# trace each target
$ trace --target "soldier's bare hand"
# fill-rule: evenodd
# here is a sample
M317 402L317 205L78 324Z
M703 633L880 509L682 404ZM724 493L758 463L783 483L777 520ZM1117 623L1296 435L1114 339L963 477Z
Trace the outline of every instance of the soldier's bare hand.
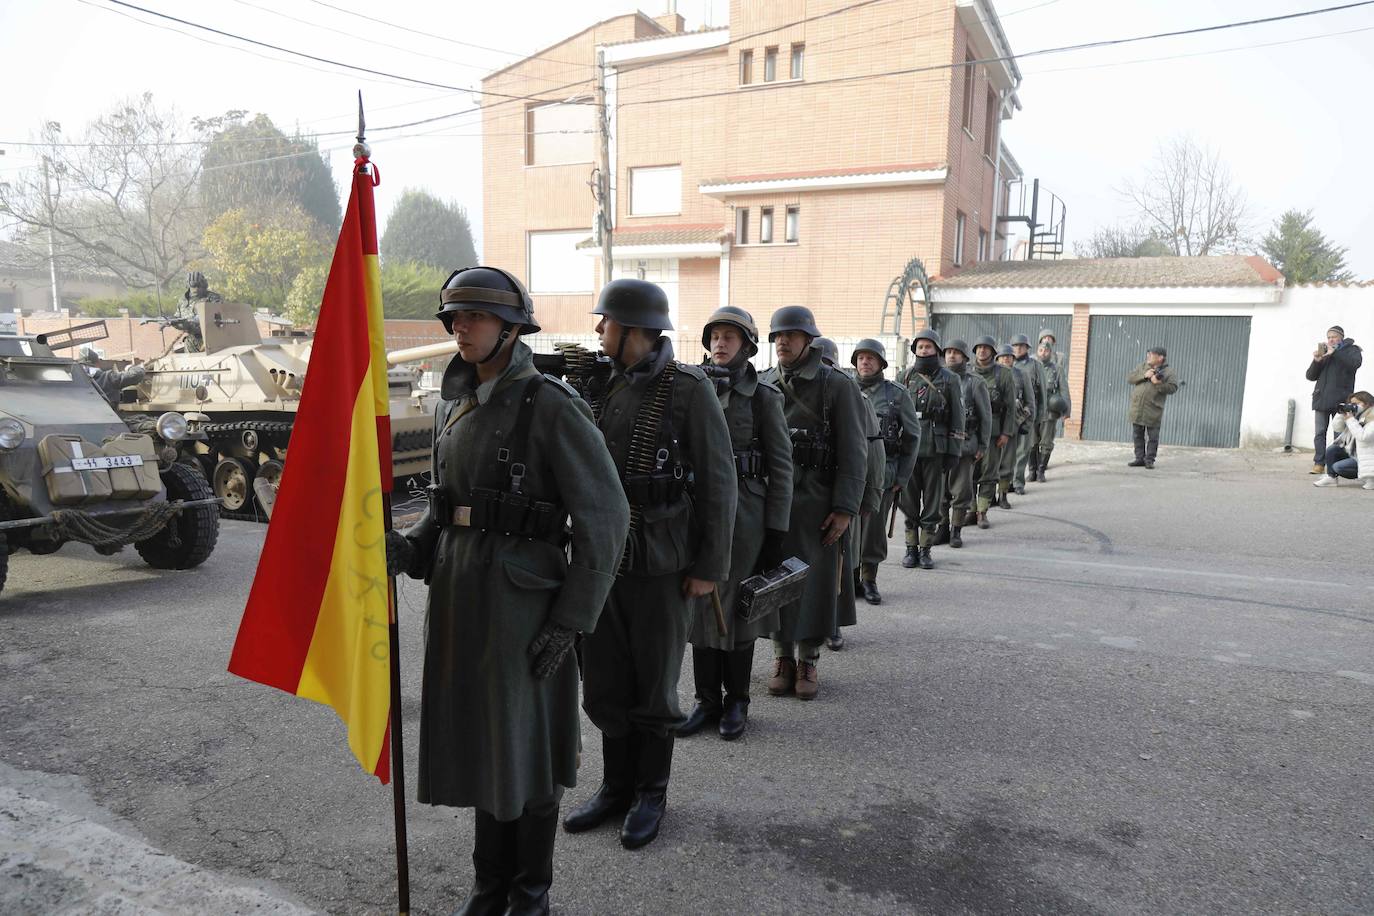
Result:
M996 443L998 449L1005 448L1010 440L1009 436L1003 434L998 436Z
M683 595L688 598L699 598L710 594L715 588L715 584L712 580L699 579L691 576L687 576L683 578L682 589Z
M823 538L822 544L827 547L836 543L849 528L853 517L847 513L833 512L827 516L822 525Z
M975 457L975 462L981 461L984 455L983 451L980 450L975 452L974 459Z

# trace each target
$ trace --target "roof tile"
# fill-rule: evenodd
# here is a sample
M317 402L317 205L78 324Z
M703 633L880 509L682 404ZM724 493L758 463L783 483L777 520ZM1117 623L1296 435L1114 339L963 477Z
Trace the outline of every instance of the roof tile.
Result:
M1222 256L1111 258L984 262L962 270L952 276L936 278L933 285L936 290L994 288L1164 288L1210 287L1260 287L1282 285L1284 277L1268 262L1259 256L1221 255Z

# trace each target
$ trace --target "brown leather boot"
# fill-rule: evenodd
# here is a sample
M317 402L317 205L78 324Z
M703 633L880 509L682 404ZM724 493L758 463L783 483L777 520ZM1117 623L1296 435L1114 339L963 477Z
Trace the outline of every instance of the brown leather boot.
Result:
M794 659L783 657L775 659L774 672L767 685L769 694L773 696L784 696L793 692L797 681L797 664Z
M801 700L813 700L818 694L818 678L816 663L804 660L799 661L797 666L795 687L797 698Z

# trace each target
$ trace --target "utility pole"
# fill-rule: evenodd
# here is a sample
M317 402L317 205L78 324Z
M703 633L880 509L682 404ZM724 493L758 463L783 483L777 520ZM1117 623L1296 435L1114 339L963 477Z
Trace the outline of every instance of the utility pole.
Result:
M44 154L43 159L43 167L45 198L45 205L48 212L48 226L47 231L48 241L52 304L53 312L61 312L61 304L55 256L55 247L52 226L54 214L49 179L49 158Z
M598 162L598 224L600 235L603 285L611 283L613 272L612 238L613 216L611 194L610 155L609 149L610 133L610 115L607 100L605 57L604 51L597 51L597 104L599 135Z

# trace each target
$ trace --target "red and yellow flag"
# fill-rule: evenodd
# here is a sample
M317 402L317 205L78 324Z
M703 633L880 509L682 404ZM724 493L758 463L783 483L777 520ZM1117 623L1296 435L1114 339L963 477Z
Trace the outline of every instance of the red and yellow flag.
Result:
M391 490L391 444L384 336L373 191L374 171L361 158L356 162L352 191L325 288L306 381L290 441L289 454L259 564L229 664L232 673L333 707L347 727L349 747L364 769L386 783L389 779L390 652L389 621L394 613L385 562L386 496Z

